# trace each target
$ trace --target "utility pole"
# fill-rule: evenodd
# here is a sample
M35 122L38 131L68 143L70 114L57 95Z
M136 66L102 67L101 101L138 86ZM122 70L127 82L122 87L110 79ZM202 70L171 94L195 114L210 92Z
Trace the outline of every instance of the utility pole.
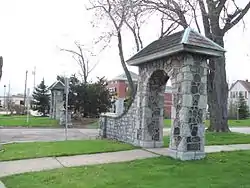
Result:
M33 72L32 70L33 80L33 89L35 89L35 84L36 78L35 80L36 72L36 67L35 65Z
M68 133L68 100L69 86L69 81L67 77L65 77L65 87L66 99L65 104L66 102L65 107L65 133L66 139L67 141Z
M3 105L5 110L6 104L6 85L4 85L4 104Z
M27 78L28 72L26 69L26 71L25 75L26 73L25 78L25 83L24 96L24 110L25 108L26 104L25 106L26 101L26 97L27 83Z
M29 112L30 102L29 98L30 100L29 94L30 96L30 88L28 88L27 93L27 104L26 102L27 106L27 123L29 123Z
M11 106L10 93L10 80L9 83L8 88L8 92L7 105L7 115L9 110L10 110Z

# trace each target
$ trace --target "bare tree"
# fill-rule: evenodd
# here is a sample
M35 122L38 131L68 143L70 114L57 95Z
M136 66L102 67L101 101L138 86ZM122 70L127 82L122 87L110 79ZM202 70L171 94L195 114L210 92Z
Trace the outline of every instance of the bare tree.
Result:
M80 70L80 75L82 78L83 83L85 83L85 85L88 81L89 74L93 71L97 64L97 63L92 66L90 66L89 59L86 57L84 52L88 50L87 49L83 49L83 45L82 45L78 42L76 41L74 42L77 48L78 52L73 50L64 49L60 49L61 51L65 51L70 53L74 56L72 56L78 64L80 66L81 72Z
M138 6L140 1L130 0L97 0L93 1L90 1L91 5L87 10L96 10L96 19L101 20L108 21L113 27L112 31L108 32L108 41L110 41L110 38L114 36L117 38L118 46L120 61L125 73L128 80L129 86L132 93L135 94L135 87L130 74L127 67L124 56L122 38L122 28L125 24L132 33L134 38L137 51L144 47L143 45L140 33L140 29L143 22L141 18L141 15L143 11L141 6Z
M228 31L242 20L248 11L250 7L250 1L246 4L244 8L240 8L236 3L235 0L195 0L191 1L187 0L178 1L172 0L143 0L145 6L149 6L151 8L163 13L167 20L176 23L184 28L186 28L192 23L193 19L199 32L202 26L204 30L205 36L209 38L224 48L224 36ZM208 130L218 132L226 132L230 131L227 124L228 116L227 102L228 94L228 86L226 78L225 61L225 55L224 57L209 60L209 65L210 69L208 72L208 101L210 116L210 125ZM197 21L197 10L201 14L202 20L201 24ZM235 8L230 13L228 7ZM191 17L191 21L189 24L187 19Z
M125 19L125 23L129 30L132 32L134 40L135 40L136 50L137 52L141 49L143 48L143 43L141 35L141 27L144 22L145 24L146 19L151 15L152 11L153 10L146 9L148 8L142 5L143 1L141 0L128 0L129 10L129 14L127 18Z

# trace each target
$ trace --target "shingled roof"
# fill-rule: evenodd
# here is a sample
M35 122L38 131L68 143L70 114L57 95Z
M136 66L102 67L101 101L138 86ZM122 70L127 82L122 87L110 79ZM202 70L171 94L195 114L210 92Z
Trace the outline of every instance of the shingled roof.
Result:
M230 91L236 84L237 83L239 82L247 91L250 91L250 83L247 79L246 81L242 80L238 80L233 84L232 85L229 90Z
M65 86L64 83L61 82L61 81L57 81L55 82L47 89L52 90L64 90Z
M137 65L145 62L164 57L164 56L171 55L176 53L185 51L204 54L212 56L221 56L225 52L224 48L223 48L211 40L205 37L199 33L195 31L190 28L186 28L185 30L180 31L168 36L165 36L153 42L144 48L136 54L130 58L127 62L129 65Z
M122 74L117 76L110 80L111 81L116 81L120 80L125 81L127 80L126 74L124 73ZM137 81L138 79L138 75L135 73L131 71L129 71L133 81Z

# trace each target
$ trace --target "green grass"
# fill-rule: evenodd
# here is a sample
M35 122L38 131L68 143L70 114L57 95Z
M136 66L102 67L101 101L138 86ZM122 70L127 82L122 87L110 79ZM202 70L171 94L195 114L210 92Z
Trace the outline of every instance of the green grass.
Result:
M250 127L250 119L246 119L242 120L228 120L228 123L230 127ZM164 123L165 127L171 127L171 119L164 119ZM206 123L207 128L209 124L209 120L206 120L205 125Z
M238 144L250 144L250 136L249 134L233 133L234 132L228 133L216 133L206 132L205 139L206 140L205 143L207 145L221 145ZM168 147L169 145L169 136L164 136L164 143L165 147Z
M44 157L55 156L63 156L83 154L87 154L105 152L110 152L117 151L134 149L135 147L131 146L131 145L113 141L105 140L83 140L77 141L70 141L48 142L37 142L23 143L19 143L9 144L3 145L4 152L0 152L0 161L9 160L25 159L32 158Z
M59 156L64 156L95 153L108 152L128 150L136 148L131 145L109 140L83 140L75 141L71 141L49 142L42 142L20 143L8 144L4 145L4 152L0 153L0 161L12 160L34 158L42 157ZM237 133L206 133L206 145L216 145L239 144L245 144L250 143L250 135ZM164 144L167 148L169 144L169 137L165 135L164 140Z
M171 126L171 119L164 119L164 127L170 128Z
M27 118L24 114L24 116L17 116L13 115L15 116L0 116L0 126L12 127L17 126L34 127L57 127L58 125L58 121L53 119L51 119L48 117L37 117L31 116L29 117L29 121L27 124Z
M239 151L237 152L225 152L213 154L209 154L204 160L182 162L165 157L154 158L134 161L130 162L100 165L58 169L54 170L17 175L1 178L8 188L26 188L30 187L39 188L99 188L157 188L164 188L168 187L179 188L238 188L250 188L250 151Z

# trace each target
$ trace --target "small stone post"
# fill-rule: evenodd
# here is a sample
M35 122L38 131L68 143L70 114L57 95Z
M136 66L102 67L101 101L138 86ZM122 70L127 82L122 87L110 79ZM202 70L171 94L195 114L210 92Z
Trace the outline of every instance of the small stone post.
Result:
M115 113L119 115L123 113L124 109L124 98L118 98L115 103L115 109L116 107L115 112Z
M60 126L61 126L65 127L66 125L66 110L65 109L61 109L60 112L60 121L59 122ZM71 112L72 111L68 110L68 114L67 119L68 123L68 127L72 127Z

